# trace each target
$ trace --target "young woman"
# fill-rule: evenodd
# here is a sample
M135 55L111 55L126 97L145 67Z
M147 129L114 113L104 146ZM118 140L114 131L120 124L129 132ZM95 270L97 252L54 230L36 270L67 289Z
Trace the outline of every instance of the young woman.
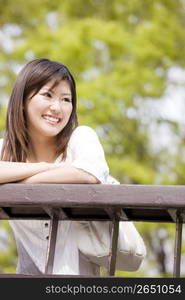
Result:
M76 91L74 79L67 67L60 63L45 59L35 59L27 64L18 75L10 98L7 115L6 128L4 138L0 140L0 183L73 183L102 184L109 183L109 170L104 155L104 151L94 130L86 126L77 126L76 101ZM49 232L49 222L39 221L18 221L10 221L10 223L15 235L18 253L17 273L28 274L38 274L44 272ZM67 221L59 223L55 255L54 268L54 274L75 274L92 275L99 273L99 266L81 253L76 240L76 232L78 228L75 224L76 222Z

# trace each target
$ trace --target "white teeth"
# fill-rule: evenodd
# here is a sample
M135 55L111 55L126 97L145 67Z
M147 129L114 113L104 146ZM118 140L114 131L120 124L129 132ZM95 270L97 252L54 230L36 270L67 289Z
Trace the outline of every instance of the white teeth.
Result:
M43 115L43 118L51 122L57 123L61 120L58 118L45 115Z

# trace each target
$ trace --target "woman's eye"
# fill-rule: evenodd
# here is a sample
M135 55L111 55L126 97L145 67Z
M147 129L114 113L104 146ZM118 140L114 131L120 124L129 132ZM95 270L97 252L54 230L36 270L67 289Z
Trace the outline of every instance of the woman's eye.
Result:
M67 98L63 98L62 101L69 102L71 102L71 99Z
M47 92L42 94L42 95L46 97L51 98L51 94Z

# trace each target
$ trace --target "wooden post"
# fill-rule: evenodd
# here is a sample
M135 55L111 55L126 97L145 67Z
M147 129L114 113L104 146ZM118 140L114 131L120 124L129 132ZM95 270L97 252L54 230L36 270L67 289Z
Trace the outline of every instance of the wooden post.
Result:
M56 243L57 239L58 223L58 217L54 212L50 222L50 228L48 244L47 254L45 270L45 274L52 274L53 272L54 261L55 253Z
M183 221L180 213L177 212L176 225L175 243L174 254L174 261L173 276L176 277L180 277L180 271L181 257L181 253L182 235L182 227Z
M110 276L114 276L115 275L116 265L117 249L118 243L119 227L119 221L117 220L113 220L112 228L111 239L111 254L109 264L109 274Z

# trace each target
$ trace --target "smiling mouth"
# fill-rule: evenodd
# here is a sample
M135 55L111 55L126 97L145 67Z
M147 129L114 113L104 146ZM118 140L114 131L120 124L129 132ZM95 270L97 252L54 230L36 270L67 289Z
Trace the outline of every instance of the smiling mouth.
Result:
M54 116L48 115L42 115L42 118L49 122L49 123L53 124L57 124L62 120L59 118Z

